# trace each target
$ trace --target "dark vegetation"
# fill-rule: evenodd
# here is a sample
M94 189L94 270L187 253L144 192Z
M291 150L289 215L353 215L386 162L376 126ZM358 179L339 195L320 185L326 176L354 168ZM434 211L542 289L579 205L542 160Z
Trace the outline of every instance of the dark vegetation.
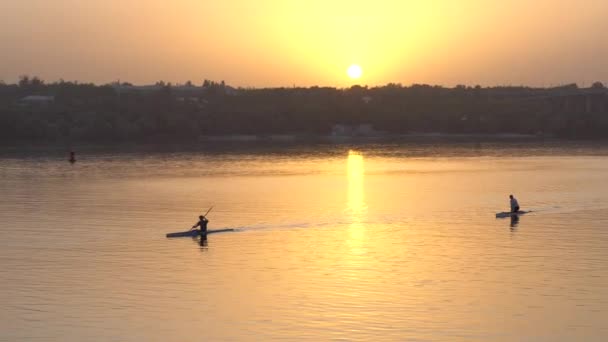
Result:
M334 125L371 125L375 130L388 135L415 133L484 134L516 133L571 138L588 138L595 139L608 137L608 92L599 81L589 88L580 88L574 84L555 88L495 87L488 88L459 86L452 88L423 85L404 86L395 84L372 88L356 86L345 89L322 87L298 88L234 89L222 83L207 81L201 86L194 86L191 82L178 86L160 82L153 86L135 86L125 83L100 86L62 81L48 84L37 78L22 77L18 84L0 83L0 142L69 142L76 141L107 142L130 141L188 141L210 136L241 134L252 135L295 134L314 136L331 134Z

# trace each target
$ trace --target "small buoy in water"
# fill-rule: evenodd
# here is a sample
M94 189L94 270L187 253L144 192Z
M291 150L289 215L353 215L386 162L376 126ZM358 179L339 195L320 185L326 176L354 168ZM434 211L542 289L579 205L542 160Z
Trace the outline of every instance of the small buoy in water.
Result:
M75 163L76 162L75 153L76 152L71 151L70 154L69 162L71 163Z

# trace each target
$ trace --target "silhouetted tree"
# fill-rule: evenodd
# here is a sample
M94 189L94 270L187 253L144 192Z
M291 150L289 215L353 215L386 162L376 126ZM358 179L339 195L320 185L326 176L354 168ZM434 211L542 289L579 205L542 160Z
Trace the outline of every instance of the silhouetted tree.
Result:
M329 87L248 89L239 89L237 96L226 96L226 83L204 80L203 87L176 87L162 81L156 82L157 87L129 87L125 89L112 85L100 86L63 81L48 84L36 77L23 76L17 84L0 84L0 139L12 141L22 140L41 141L87 140L92 141L166 141L196 139L199 135L300 133L313 134L329 134L335 124L370 124L376 129L389 133L436 132L478 134L516 133L531 134L540 133L568 138L608 138L608 93L597 85L592 86L594 90L580 89L574 84L551 88L458 86L454 88L417 84L409 86L393 83L380 87L354 86L343 90ZM19 99L32 94L55 95L55 101L45 105L23 103ZM183 102L177 98L190 99Z

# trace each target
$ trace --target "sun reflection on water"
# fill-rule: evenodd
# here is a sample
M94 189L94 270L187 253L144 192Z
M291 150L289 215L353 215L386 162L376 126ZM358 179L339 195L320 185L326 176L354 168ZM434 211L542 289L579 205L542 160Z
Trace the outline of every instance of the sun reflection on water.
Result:
M348 154L347 163L348 187L348 195L347 210L349 218L351 222L349 231L350 235L349 243L354 253L363 253L361 249L365 235L365 227L363 223L367 209L365 201L364 175L365 171L364 166L364 159L363 154L357 151L350 150Z
M347 163L348 185L348 209L354 221L359 221L361 216L365 210L364 185L364 162L363 155L359 152L350 150L348 156Z

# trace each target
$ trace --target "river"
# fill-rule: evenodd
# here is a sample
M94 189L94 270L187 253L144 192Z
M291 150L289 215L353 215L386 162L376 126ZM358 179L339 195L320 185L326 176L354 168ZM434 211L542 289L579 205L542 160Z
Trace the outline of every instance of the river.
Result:
M77 150L78 161L72 165L65 154L51 149L0 150L0 341L217 341L221 340L478 341L606 341L608 333L608 146L579 143L395 143L208 148L150 150L86 148ZM189 238L167 239L164 234L188 229L211 206L209 229L236 228L235 232L210 235L206 241ZM495 213L509 209L508 194L515 194L523 210L533 210L517 220L495 218Z

